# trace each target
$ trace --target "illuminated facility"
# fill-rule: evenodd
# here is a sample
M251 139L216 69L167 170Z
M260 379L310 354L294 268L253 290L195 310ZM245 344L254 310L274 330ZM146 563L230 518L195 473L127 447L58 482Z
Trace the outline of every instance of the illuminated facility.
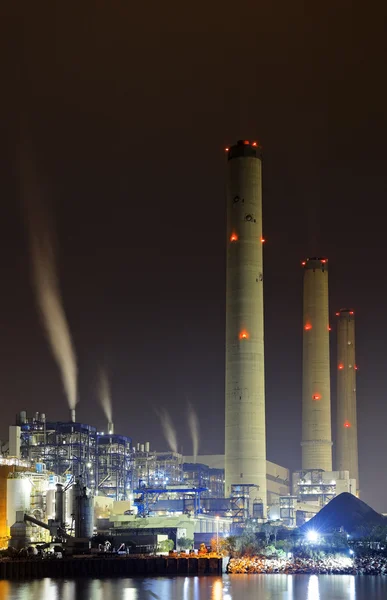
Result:
M108 423L106 432L100 432L93 426L76 421L75 408L71 408L69 421L49 421L43 413L37 412L30 416L24 411L18 414L15 425L10 426L8 446L3 446L0 458L0 538L6 539L18 511L28 513L30 520L64 522L69 532L74 528L74 498L81 497L84 489L92 497L98 526L105 520L115 536L124 536L128 528L161 530L167 527L165 519L174 519L176 536L182 527L192 533L211 533L220 522L224 533L240 528L252 517L258 521L281 519L286 526L293 527L307 520L339 493L358 491L358 465L356 399L355 329L353 310L342 309L338 314L337 343L337 428L336 471L332 471L328 277L328 260L324 258L309 258L303 262L302 455L301 468L291 476L288 469L266 460L263 293L262 175L261 150L256 142L241 140L227 150L227 224L225 403L225 455L196 455L198 447L193 444L195 456L184 457L178 452L159 452L151 449L149 442L133 444L131 437L114 433L111 404L105 413ZM44 540L48 534L34 531L36 539ZM63 500L60 520L57 506ZM62 496L57 494L57 485L62 489Z

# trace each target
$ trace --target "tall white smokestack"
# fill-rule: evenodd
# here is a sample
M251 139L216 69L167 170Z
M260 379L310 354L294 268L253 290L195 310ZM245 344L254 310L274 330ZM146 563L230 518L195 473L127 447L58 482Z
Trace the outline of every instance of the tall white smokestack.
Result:
M309 258L302 263L304 270L303 319L303 379L302 402L302 469L306 470L317 469L332 471L331 401L330 390L329 320L328 297L328 260L324 258Z
M263 292L262 211L261 151L255 142L239 141L227 151L227 281L226 304L226 368L225 487L226 496L230 496L232 485L255 485L259 489L251 488L250 499L250 512L252 512L252 498L262 498L264 515L266 515L266 449L265 416L264 351Z
M337 358L338 362L337 383L337 432L336 455L336 469L349 471L351 479L356 479L357 492L359 488L358 445L357 428L356 383L355 334L355 320L354 311L350 309L341 309L336 315L338 316L337 331Z

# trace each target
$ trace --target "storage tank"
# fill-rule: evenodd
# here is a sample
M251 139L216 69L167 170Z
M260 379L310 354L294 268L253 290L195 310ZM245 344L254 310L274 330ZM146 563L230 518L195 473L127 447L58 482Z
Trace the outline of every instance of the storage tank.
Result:
M73 487L70 487L66 490L65 495L65 522L70 529L73 525L73 521L74 517L73 515L74 511L73 506L73 498L74 496L73 491Z
M62 525L65 519L65 498L63 486L61 484L57 484L55 494L55 521Z
M10 527L16 522L16 512L18 511L29 512L31 505L31 493L32 485L29 479L25 478L9 478L7 481L7 526Z
M85 487L82 487L78 481L74 487L74 494L73 498L74 504L75 526L75 537L80 538L90 538L93 536L94 526L94 509L93 498L87 494Z
M49 489L46 493L46 515L47 519L55 519L55 490L53 489Z

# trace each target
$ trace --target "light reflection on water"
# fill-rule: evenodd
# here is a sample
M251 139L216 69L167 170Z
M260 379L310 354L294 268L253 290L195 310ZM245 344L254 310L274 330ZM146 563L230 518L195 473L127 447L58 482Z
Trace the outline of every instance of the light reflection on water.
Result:
M48 579L23 582L14 582L0 581L0 600L243 600L387 600L387 577L381 576L317 575L233 575L220 577L134 578L58 580Z

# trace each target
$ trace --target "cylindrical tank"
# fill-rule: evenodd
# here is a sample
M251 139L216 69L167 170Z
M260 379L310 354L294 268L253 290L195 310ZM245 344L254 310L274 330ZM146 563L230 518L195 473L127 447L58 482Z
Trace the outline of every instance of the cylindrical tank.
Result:
M56 484L55 501L55 521L62 525L64 524L65 518L65 506L64 489L61 484Z
M83 487L77 482L74 487L74 503L75 525L75 537L82 538L92 538L94 527L94 507L93 498L87 495L86 488Z
M350 478L356 480L356 489L359 490L358 450L357 431L356 383L355 334L355 318L353 309L342 309L336 314L338 318L337 325L337 429L336 456L336 471L349 471Z
M66 490L65 495L65 521L68 527L71 528L73 524L74 514L74 492L73 487L70 487Z
M251 485L250 510L252 515L253 506L252 499L257 495L257 486L266 515L266 441L265 418L263 293L262 178L261 151L257 144L242 140L227 150L227 232L226 351L225 480L225 496L230 496L233 485Z
M9 528L16 522L16 511L22 511L26 512L30 510L31 504L31 493L32 485L30 480L26 478L21 477L19 478L7 478L7 524Z
M55 490L51 489L48 489L46 493L46 515L47 519L50 519L54 520L55 518Z
M145 452L149 453L150 451L150 442L145 442Z
M332 471L331 403L330 390L329 316L328 295L328 260L324 258L310 258L302 263L304 270L303 316L303 377L302 400L302 470L322 469L326 471Z

